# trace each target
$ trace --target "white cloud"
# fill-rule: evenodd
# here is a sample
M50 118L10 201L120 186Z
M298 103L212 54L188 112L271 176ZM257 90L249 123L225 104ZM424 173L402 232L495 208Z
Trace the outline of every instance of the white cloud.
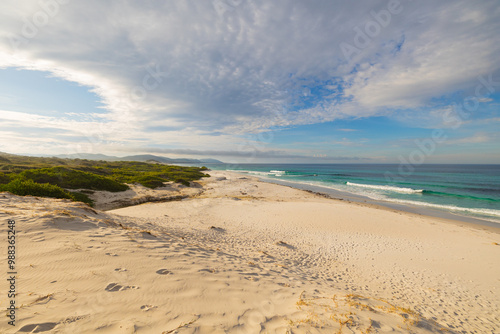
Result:
M494 140L495 139L486 134L476 134L476 135L468 137L461 138L449 140L448 140L443 143L450 145L474 144L490 142Z
M393 55L387 54L373 64L369 64L373 59L363 64L360 70L350 76L349 81L353 84L345 92L366 108L414 108L424 106L432 99L441 97L459 90L469 89L478 85L477 76L488 74L499 67L496 58L500 56L498 6L492 7L493 3L484 2L470 6L462 2L437 4L431 11L425 5L419 11L413 7L404 12L406 18L411 24L413 29L401 24L394 28L405 35L404 44L400 51ZM420 16L425 20L420 24L415 20Z
M100 96L107 111L101 120L94 116L91 122L82 120L35 118L39 125L98 136L102 145L122 145L133 143L156 146L168 144L177 147L235 146L239 135L264 132L274 128L377 115L393 115L393 110L413 108L427 114L426 108L435 99L475 85L477 76L497 69L500 56L500 10L495 1L442 1L402 2L402 13L392 16L391 22L379 32L352 62L347 62L340 48L341 43L354 43L355 27L362 27L374 18L368 13L387 9L387 2L293 1L282 3L243 0L230 11L218 12L212 1L166 1L151 3L128 1L105 2L94 0L61 4L53 16L36 1L5 0L0 5L0 9L4 14L0 26L0 67L16 67L50 72L55 76L84 85ZM299 108L290 105L298 95L314 97L314 90L301 86L324 82L325 89L331 90L331 98ZM147 130L155 127L171 128L171 131L157 133ZM17 121L11 118L1 125L13 124ZM47 18L46 23L40 21L44 12Z
M494 100L490 98L478 98L478 100L477 98L478 102L484 103L491 102Z

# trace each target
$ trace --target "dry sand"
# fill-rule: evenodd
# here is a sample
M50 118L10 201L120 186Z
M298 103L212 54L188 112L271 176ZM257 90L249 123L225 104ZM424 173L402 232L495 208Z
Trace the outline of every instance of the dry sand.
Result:
M9 326L6 316L0 323L0 333L343 333L499 333L500 315L500 234L495 230L359 204L329 199L303 191L263 182L234 173L211 171L212 178L200 182L204 189L198 188L185 200L143 204L105 212L92 210L85 205L67 201L0 194L0 215L3 220L1 253L3 272L7 271L6 221L16 219L17 237L17 310L16 327ZM5 310L8 300L6 278L0 280L0 306ZM103 208L116 199L98 202Z
M178 183L168 182L163 187L152 189L145 187L140 184L129 184L130 189L120 192L97 191L93 191L88 195L94 202L95 209L100 210L108 210L150 202L166 202L185 198L196 195L204 191L198 182L191 182L191 186L187 187Z

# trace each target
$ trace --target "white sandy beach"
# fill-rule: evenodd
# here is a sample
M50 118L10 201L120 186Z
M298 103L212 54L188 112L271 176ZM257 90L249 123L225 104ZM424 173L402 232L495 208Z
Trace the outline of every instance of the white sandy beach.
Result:
M166 197L185 193L191 197L181 200L143 204L104 212L91 209L87 205L61 200L16 196L6 193L0 194L0 214L4 222L15 219L17 232L16 327L9 326L7 316L0 323L0 333L334 333L498 333L500 326L500 230L401 212L368 205L330 199L304 191L262 182L236 173L211 171L212 177L198 182L203 188L164 190ZM98 208L109 208L110 203L122 200L117 193L112 199L99 192ZM3 277L0 281L1 307L6 309L8 282ZM2 224L3 230L1 257L7 259L6 224ZM126 196L138 196L142 190L134 188Z

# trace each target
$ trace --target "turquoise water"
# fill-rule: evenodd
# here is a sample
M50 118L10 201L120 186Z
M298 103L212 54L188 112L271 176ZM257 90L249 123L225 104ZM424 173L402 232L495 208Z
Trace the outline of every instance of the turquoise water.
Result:
M227 165L210 165L210 169L231 170L268 179L287 181L303 185L319 186L366 197L376 200L408 205L425 207L465 216L478 218L500 223L500 165L424 165L418 166L413 170L404 169L399 165L331 164L326 165L312 164L249 164Z

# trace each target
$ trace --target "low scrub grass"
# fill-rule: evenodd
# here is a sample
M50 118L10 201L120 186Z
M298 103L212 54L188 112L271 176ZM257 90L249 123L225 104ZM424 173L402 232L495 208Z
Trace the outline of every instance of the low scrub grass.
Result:
M28 195L42 197L46 197L62 199L70 199L70 200L83 202L92 205L93 201L84 194L78 192L72 193L69 192L56 185L54 185L47 183L37 183L32 180L28 179L23 179L19 178L12 181L7 184L0 185L0 191L7 191L13 194L21 196L26 196Z
M0 184L6 184L10 182L11 180L9 176L4 173L0 172Z
M0 191L7 191L19 195L30 195L44 197L65 198L83 202L92 205L92 200L86 195L95 191L102 190L114 192L124 191L130 188L126 184L138 183L153 189L163 186L165 182L174 182L189 186L191 182L210 175L205 174L206 167L187 167L154 163L126 161L93 161L81 159L69 159L30 157L0 153ZM69 191L65 189L83 189L80 191Z
M30 179L38 183L48 183L56 185L62 188L73 189L105 190L112 192L118 192L130 189L127 185L117 182L106 177L87 172L61 167L53 167L49 168L38 169L22 171L19 175L21 178Z

